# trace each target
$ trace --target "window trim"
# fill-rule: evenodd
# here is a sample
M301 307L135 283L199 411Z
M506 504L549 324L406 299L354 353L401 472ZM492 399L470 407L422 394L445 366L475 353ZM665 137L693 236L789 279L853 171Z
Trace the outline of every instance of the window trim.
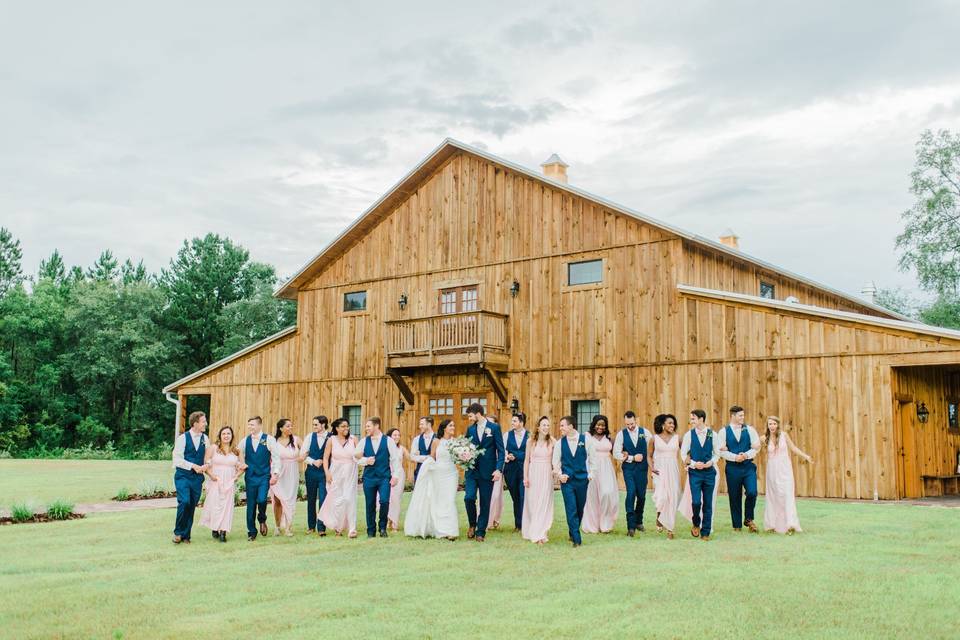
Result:
M765 281L761 279L759 282L759 289L758 293L759 297L772 300L776 300L776 284L771 282ZM770 288L771 295L767 296L763 295L763 291L765 286Z
M363 437L364 411L364 406L362 402L356 401L346 401L340 405L340 417L345 418L349 417L345 413L346 407L359 407L360 411L360 420L357 426L357 433L354 434L351 426L351 434L356 436L358 443Z
M598 405L598 409L596 415L603 415L603 405L604 399L597 396L588 396L586 397L572 397L568 399L568 406L570 410L570 414L578 421L577 427L578 433L587 434L589 431L589 422L585 424L581 425L575 407L575 403L586 402L596 402Z
M594 288L605 285L606 257L593 257L584 259L565 261L566 271L564 281L564 287L569 289L590 288ZM600 279L597 281L581 282L576 284L572 283L570 278L571 272L571 267L575 265L584 264L598 262L600 263Z
M369 313L369 290L365 289L361 290L343 291L342 298L343 302L341 306L341 313L345 315L363 315ZM361 309L355 309L349 310L346 308L347 302L347 296L353 294L357 294L362 292L364 295L364 307Z

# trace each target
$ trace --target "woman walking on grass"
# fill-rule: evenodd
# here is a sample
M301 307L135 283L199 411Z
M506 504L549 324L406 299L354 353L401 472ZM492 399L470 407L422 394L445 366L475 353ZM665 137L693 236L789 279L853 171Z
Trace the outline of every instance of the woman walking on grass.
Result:
M226 534L231 531L234 511L236 485L239 463L239 454L235 442L235 436L231 426L222 426L218 433L215 446L207 449L205 464L208 468L206 474L208 479L206 496L201 517L201 524L211 529L213 539L226 543Z
M619 489L612 457L613 444L609 435L609 423L606 416L594 415L589 430L589 437L593 439L596 454L597 468L596 474L590 479L587 491L586 503L583 514L582 529L584 533L609 533L617 522L619 504Z
M346 419L341 418L333 421L332 428L333 437L330 445L325 448L323 464L327 486L327 494L318 514L318 518L323 521L328 529L333 529L338 537L346 530L350 538L356 538L358 479L358 465L354 455L357 442L350 432L350 425Z
M767 454L764 520L764 529L769 532L792 534L801 531L796 505L794 476L789 453L793 453L808 463L812 462L811 457L794 445L790 437L781 427L781 420L776 416L768 416L766 434L760 441L767 446L761 446L761 451L765 450Z
M552 467L553 451L555 443L550 434L551 427L549 418L544 416L539 419L536 429L528 440L523 472L524 497L522 519L522 537L541 546L548 541L548 533L554 521L554 480Z
M293 433L293 424L291 420L283 418L277 422L275 437L277 444L277 450L281 465L278 480L272 487L270 491L274 506L275 523L277 527L275 535L282 533L288 537L293 536L292 527L298 495L300 475L299 466L300 441Z

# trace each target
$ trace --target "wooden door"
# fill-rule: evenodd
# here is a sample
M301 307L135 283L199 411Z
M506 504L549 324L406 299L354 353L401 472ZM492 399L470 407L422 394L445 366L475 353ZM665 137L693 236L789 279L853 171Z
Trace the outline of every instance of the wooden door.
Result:
M443 314L450 314L464 312L474 311L478 310L478 285L470 285L468 286L457 287L439 290L439 304L438 313Z
M915 422L916 411L914 403L899 401L898 405L897 418L898 443L897 458L897 477L899 498L914 498L921 497L921 481L919 463L917 457Z
M474 402L478 402L485 407L486 412L493 414L493 418L499 422L499 406L494 404L495 400L493 392L455 392L425 395L423 399L423 415L431 415L434 419L435 428L445 419L452 419L456 426L456 435L464 435L470 424L466 414L466 409Z

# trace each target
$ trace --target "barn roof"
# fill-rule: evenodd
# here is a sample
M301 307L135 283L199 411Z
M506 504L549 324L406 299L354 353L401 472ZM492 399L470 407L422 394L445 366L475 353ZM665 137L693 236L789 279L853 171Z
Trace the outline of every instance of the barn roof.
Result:
M604 207L680 237L690 242L779 274L820 290L830 293L859 306L907 321L905 316L786 270L716 241L687 231L573 186L550 179L541 173L522 166L478 148L453 139L447 138L364 212L339 235L275 291L275 296L294 299L300 287L313 278L388 215L395 206L414 193L421 182L457 152L468 153L560 190L591 201Z

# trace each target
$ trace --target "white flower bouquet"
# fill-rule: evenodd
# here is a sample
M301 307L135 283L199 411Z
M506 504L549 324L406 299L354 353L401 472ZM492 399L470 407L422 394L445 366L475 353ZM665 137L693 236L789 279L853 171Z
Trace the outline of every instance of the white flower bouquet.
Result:
M465 470L469 470L473 469L477 461L483 454L483 450L480 449L468 438L461 436L452 439L448 445L448 450L452 459L457 466Z

